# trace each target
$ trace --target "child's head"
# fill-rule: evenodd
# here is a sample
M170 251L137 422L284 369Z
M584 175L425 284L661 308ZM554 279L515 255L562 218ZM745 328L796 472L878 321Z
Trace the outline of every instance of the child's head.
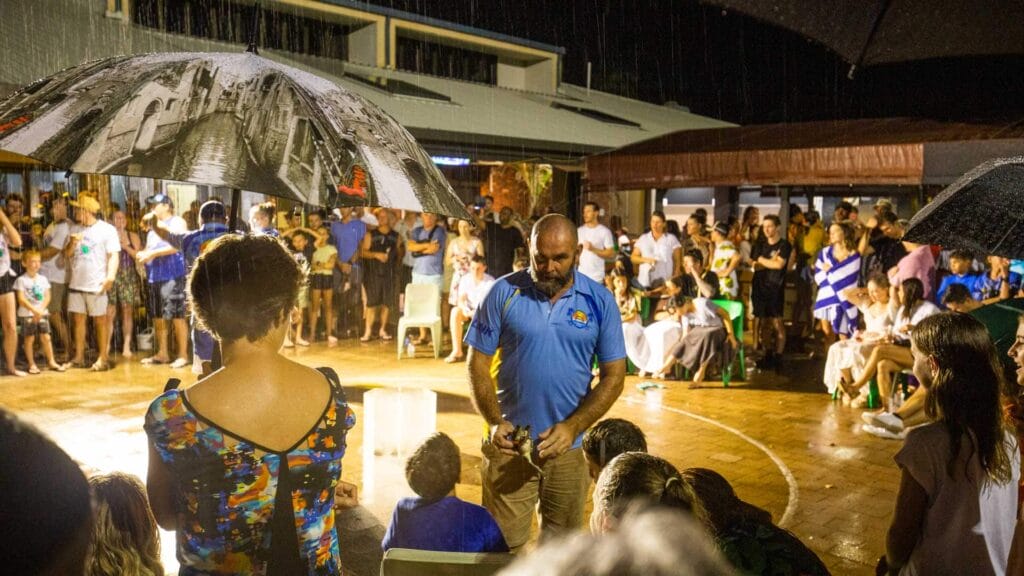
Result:
M427 439L408 459L406 465L406 478L409 485L416 494L427 500L438 500L451 493L460 477L461 461L459 448L450 437L439 431Z
M591 479L596 481L602 469L614 458L620 454L627 452L647 452L646 438L642 430L633 423L623 419L610 418L598 422L585 433L582 440L582 446L585 458L587 462Z
M290 244L293 251L299 252L304 251L308 244L308 238L303 232L297 232L291 235Z
M520 257L515 259L513 265L513 272L517 272L526 269L529 265L529 259L524 257Z
M1001 406L1001 391L1003 387L1003 370L988 330L980 321L968 314L949 312L934 315L924 319L913 329L911 350L914 359L913 370L915 376L927 390L925 410L928 416L943 423L951 437L952 455L947 471L952 474L957 472L951 465L955 461L961 445L961 438L966 435L971 439L982 467L990 479L1003 484L1011 479L1011 466L1004 435L1003 414Z
M963 275L969 271L973 259L971 255L965 251L955 250L950 256L950 271L956 275Z
M27 272L33 275L38 272L41 266L41 253L33 249L23 251L22 258L22 264Z
M94 538L89 561L90 574L111 576L125 574L144 576L159 576L164 573L159 559L160 543L157 525L151 511L144 487L137 477L123 473L115 473L93 476L89 481L95 504Z

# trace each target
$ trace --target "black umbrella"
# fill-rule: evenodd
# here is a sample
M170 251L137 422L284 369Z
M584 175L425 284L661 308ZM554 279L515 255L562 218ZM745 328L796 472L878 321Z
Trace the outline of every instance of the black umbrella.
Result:
M727 8L793 31L825 45L853 65L851 72L859 66L961 56L1014 55L1024 54L1024 3L1019 0L979 0L972 2L958 0L701 0L708 4Z
M330 207L342 205L383 206L469 218L464 206L430 158L405 129L375 105L325 79L250 53L168 53L108 58L75 66L27 86L0 103L0 148L77 172L151 177L247 190Z
M948 187L913 217L905 234L906 239L914 242L963 249L979 255L992 254L1014 259L1024 259L1024 157L990 160L973 169Z

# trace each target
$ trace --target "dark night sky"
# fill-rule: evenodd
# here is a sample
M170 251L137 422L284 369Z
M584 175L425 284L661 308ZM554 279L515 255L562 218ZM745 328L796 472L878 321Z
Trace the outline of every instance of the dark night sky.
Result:
M593 88L658 103L674 100L696 112L743 124L860 117L913 116L959 119L996 118L1006 120L1024 119L1024 58L988 58L922 62L861 69L853 81L847 79L848 64L827 49L790 32L717 8L698 4L692 0L371 0L370 3L566 47L563 78L570 83L585 85L586 61L593 62Z

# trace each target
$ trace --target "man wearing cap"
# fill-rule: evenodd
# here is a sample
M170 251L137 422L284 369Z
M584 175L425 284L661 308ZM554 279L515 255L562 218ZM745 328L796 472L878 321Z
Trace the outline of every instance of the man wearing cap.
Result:
M199 209L199 229L191 232L174 231L159 221L153 212L143 216L143 224L164 241L180 251L185 261L186 269L190 271L195 261L211 241L229 232L226 207L218 200L211 200L204 203ZM212 335L196 326L194 321L192 327L193 351L193 372L203 378L213 371L213 360L216 343Z
M171 364L171 368L181 368L187 366L187 337L185 317L185 263L181 252L165 240L151 228L148 233L145 248L137 253L136 259L146 267L149 292L148 302L150 307L149 314L153 318L158 348L154 355L143 360L143 364L162 364L170 362L168 324L169 319L174 329L177 357ZM157 193L146 200L147 207L163 227L175 233L187 233L187 226L184 220L173 213L173 202L167 195Z
M584 204L582 215L584 223L578 229L577 233L581 248L579 263L579 270L594 281L603 284L605 276L606 262L615 256L615 245L614 238L610 230L599 222L600 208L596 202L589 201Z
M102 206L93 195L83 192L70 204L76 207L75 216L78 226L72 232L64 249L64 257L69 262L70 270L68 285L68 309L73 320L74 343L75 354L71 361L71 367L85 368L86 317L92 317L98 348L98 358L90 368L94 371L105 371L110 369L109 352L110 339L108 334L106 318L108 305L107 293L113 285L119 264L120 241L115 227L97 218Z

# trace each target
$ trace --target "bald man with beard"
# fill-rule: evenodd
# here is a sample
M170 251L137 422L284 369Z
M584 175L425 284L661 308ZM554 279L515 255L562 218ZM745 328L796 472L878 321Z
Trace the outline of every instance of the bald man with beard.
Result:
M512 551L520 550L529 538L534 508L538 508L542 539L581 529L589 480L588 471L581 447L582 434L606 412L622 392L625 373L625 348L618 309L612 293L577 270L579 250L576 226L563 215L551 214L539 219L532 229L529 268L498 279L481 304L467 334L469 378L474 405L490 427L484 443L481 468L483 505L494 515ZM542 474L521 455L511 437L515 426L529 426L535 448L531 455ZM595 386L591 387L593 358L599 362L600 376Z

